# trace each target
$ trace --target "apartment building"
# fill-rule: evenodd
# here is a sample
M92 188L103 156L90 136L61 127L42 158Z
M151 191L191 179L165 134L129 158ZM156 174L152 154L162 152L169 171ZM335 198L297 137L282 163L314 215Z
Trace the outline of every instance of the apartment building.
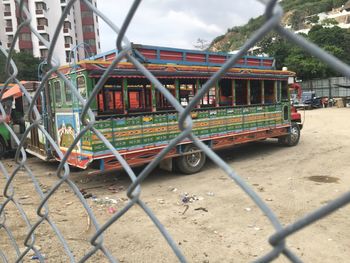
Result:
M82 59L100 52L100 42L98 22L98 18L87 6L83 1L76 1L65 19L59 35L55 49L55 56L59 58L62 65L73 59L73 54L70 54L72 49L78 45L86 47L77 49L77 59ZM25 3L31 16L31 27L35 29L44 38L50 41L54 35L63 11L66 7L69 0L24 0ZM19 5L16 0L0 0L0 40L4 48L9 48L13 42L14 36L20 23ZM48 54L48 49L34 34L28 27L23 27L20 32L19 38L15 46L16 51L21 52L25 51L30 52L35 56L45 60ZM92 5L96 6L96 0L89 0ZM86 43L83 45L79 44Z

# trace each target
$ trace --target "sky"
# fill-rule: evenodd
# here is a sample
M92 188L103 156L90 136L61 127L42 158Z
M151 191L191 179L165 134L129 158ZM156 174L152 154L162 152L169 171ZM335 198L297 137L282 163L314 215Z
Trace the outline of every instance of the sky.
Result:
M264 6L256 0L148 0L143 0L140 5L127 32L127 36L130 41L138 44L162 46L180 48L194 49L198 38L211 42L214 38L227 32L227 29L235 26L244 25L250 18L260 16L264 11ZM104 13L114 24L120 28L131 5L134 0L97 0L97 8ZM101 47L102 52L114 49L117 35L100 18L99 20Z

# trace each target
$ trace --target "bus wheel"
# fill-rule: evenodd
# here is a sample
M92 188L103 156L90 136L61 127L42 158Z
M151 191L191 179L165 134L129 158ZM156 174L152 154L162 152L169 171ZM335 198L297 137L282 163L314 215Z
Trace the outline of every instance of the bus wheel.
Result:
M290 133L287 135L279 138L278 140L280 144L287 146L293 146L297 145L300 139L300 129L298 124L297 123L293 123L290 129Z
M196 173L200 171L204 165L206 160L206 156L203 152L199 151L197 147L191 144L184 146L184 155L176 158L175 161L176 166L178 170L182 173L187 174L192 174Z
M3 139L0 137L0 157L3 157L5 155L6 149L6 145Z

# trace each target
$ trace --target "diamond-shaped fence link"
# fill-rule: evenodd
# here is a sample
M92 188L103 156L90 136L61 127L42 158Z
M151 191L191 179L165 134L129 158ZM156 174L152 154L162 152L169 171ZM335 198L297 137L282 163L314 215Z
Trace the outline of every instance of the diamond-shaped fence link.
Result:
M134 1L120 28L116 25L87 0L83 0L87 6L115 32L116 38L116 49L120 51L111 64L105 71L87 100L84 100L72 83L58 70L60 63L54 54L57 39L66 17L76 0L70 0L67 5L57 26L55 33L50 42L45 39L30 25L31 17L24 4L24 0L16 0L20 9L20 22L9 52L0 46L1 51L7 59L5 73L8 77L4 87L11 83L19 84L25 99L31 104L27 113L32 123L27 129L22 139L17 138L13 130L5 121L6 115L3 106L0 102L0 122L4 124L18 146L15 156L16 165L11 174L1 161L0 163L1 175L6 183L2 190L3 201L0 205L0 229L5 237L0 237L8 241L8 247L15 253L16 262L22 262L25 256L32 252L40 262L46 261L36 245L37 240L36 231L44 224L50 228L57 238L70 262L84 262L98 253L110 262L117 262L118 255L112 255L105 245L103 237L104 233L112 225L117 223L134 206L139 206L152 221L173 251L180 262L187 262L186 258L174 240L146 203L140 198L142 182L159 163L165 155L181 141L188 138L198 147L241 188L244 193L249 196L267 217L276 231L268 239L272 249L256 262L268 262L282 254L293 262L302 262L286 245L286 238L301 229L317 221L350 202L350 192L344 195L289 225L283 226L270 208L244 181L232 168L193 134L192 129L193 124L190 112L214 83L252 47L267 34L273 30L303 48L311 54L334 68L345 76L350 78L350 70L348 66L310 42L286 29L279 24L284 12L276 0L259 0L266 5L265 22L242 47L239 52L223 65L220 70L213 74L188 105L184 109L168 90L131 54L131 43L126 36L128 28L139 7L141 0ZM95 117L90 107L93 100L104 85L113 69L122 60L127 58L166 98L179 113L179 126L181 133L175 138L137 175L133 171L121 155L95 126ZM70 177L70 169L67 163L68 158L81 138L88 131L93 132L107 147L120 163L132 182L127 191L127 196L129 200L125 206L102 225L98 223L96 217L76 185ZM80 120L84 120L83 127L64 155L55 141L41 125L41 117L35 103L49 78L53 73L57 74L83 106ZM70 188L80 201L88 216L94 228L94 233L89 240L91 247L81 258L77 258L73 253L65 237L55 223L50 214L49 202L53 195L64 185ZM19 32L23 27L28 27L49 50L46 70L43 74L40 86L32 98L17 78L18 70L12 58L15 44L18 40ZM57 180L48 192L44 192L36 176L27 164L27 156L24 146L25 139L33 128L40 129L61 160L56 172ZM14 190L13 183L17 177L27 177L41 200L37 210L37 221L31 222L18 199L18 190ZM20 245L15 237L17 229L12 221L7 218L7 210L10 206L15 208L26 225L25 237ZM9 262L8 251L0 250L0 258L4 262ZM3 89L0 94L0 99L6 90Z

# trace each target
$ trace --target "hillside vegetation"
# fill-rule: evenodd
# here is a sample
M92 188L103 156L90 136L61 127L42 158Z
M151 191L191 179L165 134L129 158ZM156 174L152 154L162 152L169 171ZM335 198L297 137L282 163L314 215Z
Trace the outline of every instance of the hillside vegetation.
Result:
M305 25L305 18L322 12L326 12L330 11L334 8L338 8L345 4L349 0L285 0L280 3L284 10L285 14L282 22L284 25L289 24L291 25L293 29L297 30L301 28ZM258 16L260 17L250 19L246 25L240 26L236 26L228 29L226 34L216 37L212 42L209 49L213 51L230 51L239 49L254 31L256 31L263 23L265 19L263 16Z
M277 70L285 66L297 73L298 77L305 80L317 78L324 78L338 76L337 72L335 72L327 65L307 53L307 52L275 33L270 33L263 38L257 45L260 49L254 52L255 55L266 54L275 58ZM310 31L308 35L303 34L303 36L346 63L350 65L350 33L349 29L344 29L337 26L337 22L330 19L326 22L322 21L322 25L316 24L309 24ZM310 16L323 12L329 11L335 8L340 7L348 1L332 0L326 0L318 1L310 0L306 1L292 0L281 2L286 12L284 17L282 23L290 25L296 30L305 26L305 20L310 21ZM229 29L227 33L214 39L210 47L211 51L230 51L239 49L252 33L258 29L264 21L265 17L261 16L260 17L251 19L246 25Z

